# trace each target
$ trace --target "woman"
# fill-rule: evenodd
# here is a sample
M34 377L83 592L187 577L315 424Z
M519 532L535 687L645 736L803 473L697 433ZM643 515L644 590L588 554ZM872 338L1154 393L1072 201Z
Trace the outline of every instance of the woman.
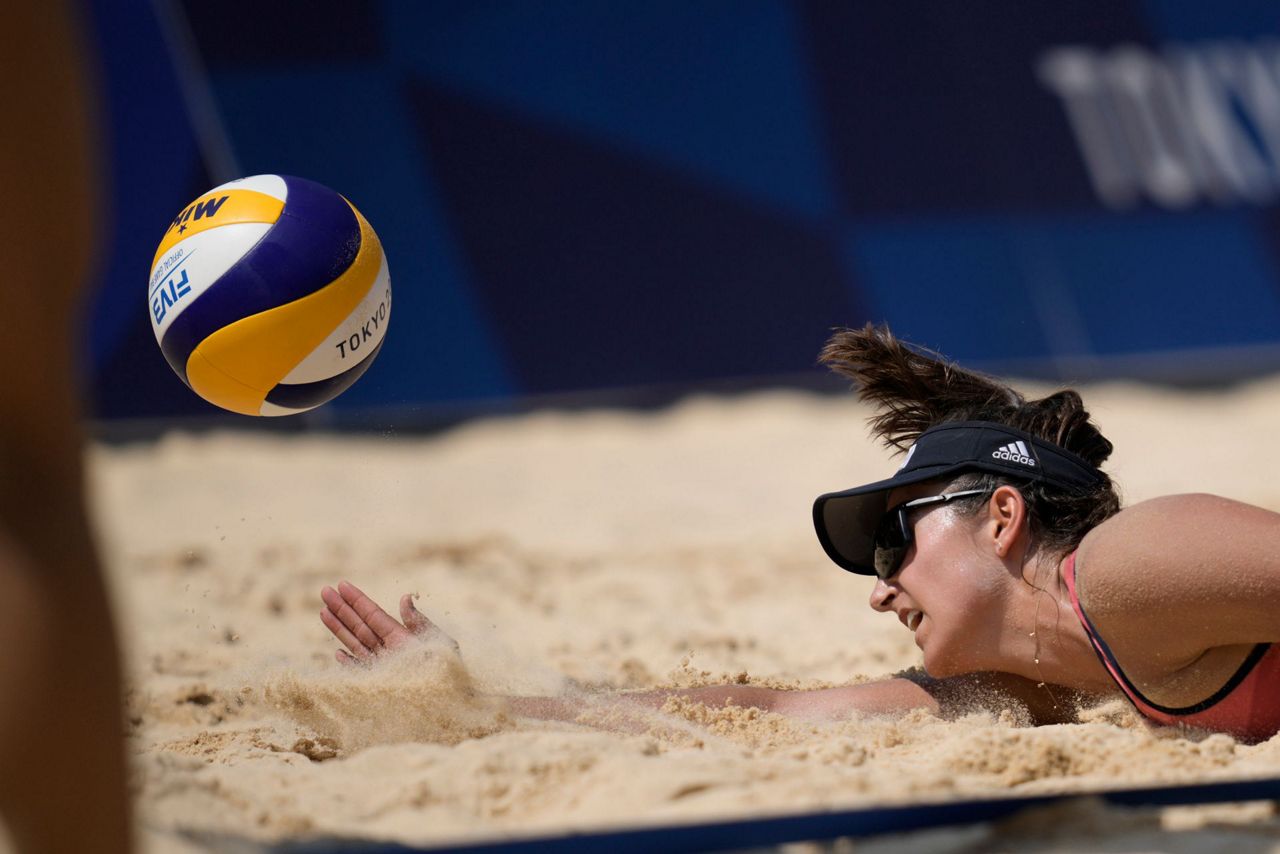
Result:
M960 369L932 353L907 348L883 326L837 332L822 353L822 361L857 384L861 397L879 407L872 428L887 444L907 453L897 472L886 480L818 497L813 510L819 541L832 559L846 570L878 577L869 604L896 614L922 651L927 676L910 674L870 683L811 691L784 691L739 685L618 695L618 702L658 706L674 693L715 705L727 701L805 718L839 718L855 710L882 713L924 708L945 714L1020 701L1037 723L1070 721L1081 698L1123 693L1145 717L1162 724L1195 726L1260 741L1280 731L1280 636L1280 514L1205 494L1157 498L1122 510L1113 482L1099 468L1112 450L1072 390L1031 401L993 379ZM346 582L323 591L325 624L346 645L339 660L367 659L412 637L437 631L406 596L401 602L402 625ZM514 701L518 711L550 718L576 713L571 701L527 698Z

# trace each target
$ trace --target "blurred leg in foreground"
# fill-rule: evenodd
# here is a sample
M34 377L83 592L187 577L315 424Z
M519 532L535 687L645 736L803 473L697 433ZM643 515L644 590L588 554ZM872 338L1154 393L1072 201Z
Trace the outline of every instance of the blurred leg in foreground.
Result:
M22 852L127 852L130 844L117 644L85 508L77 362L80 293L91 262L98 205L92 116L74 11L62 2L6 3L0 10L0 31L6 35L0 66L5 91L0 103L0 470L0 746L0 814Z

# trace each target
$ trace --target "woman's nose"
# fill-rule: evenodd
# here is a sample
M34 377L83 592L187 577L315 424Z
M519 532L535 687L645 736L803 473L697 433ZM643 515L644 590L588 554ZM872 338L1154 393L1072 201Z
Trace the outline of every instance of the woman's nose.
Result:
M895 588L891 587L884 579L877 578L875 585L870 595L869 605L875 610L882 612L891 610L891 604L896 592Z

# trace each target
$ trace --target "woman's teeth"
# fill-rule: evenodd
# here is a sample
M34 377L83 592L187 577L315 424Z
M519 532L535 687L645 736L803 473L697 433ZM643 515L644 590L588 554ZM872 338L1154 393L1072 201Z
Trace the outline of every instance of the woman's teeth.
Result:
M921 611L914 610L909 612L907 618L907 627L913 632L915 632L921 622L923 615Z

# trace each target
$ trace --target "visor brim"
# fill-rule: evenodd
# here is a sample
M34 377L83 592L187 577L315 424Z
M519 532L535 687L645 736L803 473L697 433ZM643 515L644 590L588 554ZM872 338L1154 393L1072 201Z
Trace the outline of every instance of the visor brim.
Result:
M875 575L875 532L887 509L887 494L896 488L951 476L966 469L965 463L916 470L873 483L837 492L820 495L813 504L813 518L817 537L827 555L840 567L850 572L866 575Z

